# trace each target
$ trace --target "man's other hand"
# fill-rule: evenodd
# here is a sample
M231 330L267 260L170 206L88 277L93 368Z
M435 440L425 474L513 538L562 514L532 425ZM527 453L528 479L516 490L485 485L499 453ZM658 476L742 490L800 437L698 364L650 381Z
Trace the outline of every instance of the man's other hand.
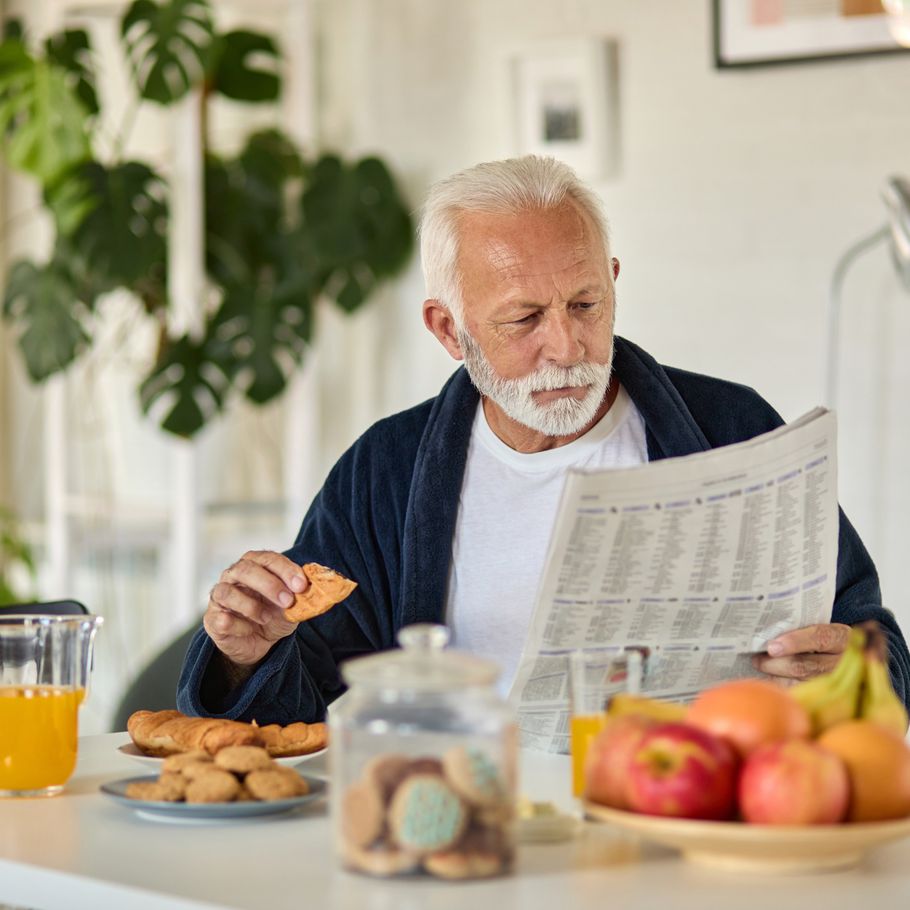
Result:
M304 591L309 583L300 566L277 552L265 551L250 551L221 574L218 583L213 587L203 622L206 631L218 649L230 663L251 669L267 654L275 642L293 633L298 623L285 619L285 608L293 604L297 594Z
M814 625L784 633L769 642L766 653L754 655L751 661L757 669L784 684L792 684L828 672L834 668L848 643L851 627L844 624L835 623Z

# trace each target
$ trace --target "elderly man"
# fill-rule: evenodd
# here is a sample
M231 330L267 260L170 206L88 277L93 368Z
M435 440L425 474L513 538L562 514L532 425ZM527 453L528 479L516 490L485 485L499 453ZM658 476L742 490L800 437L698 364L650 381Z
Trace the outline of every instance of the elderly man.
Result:
M782 419L752 389L660 365L642 349L613 334L619 261L611 255L607 225L597 198L565 166L551 159L529 157L478 165L433 186L421 221L421 251L428 298L423 305L424 323L454 359L465 361L434 399L377 423L338 461L303 521L297 540L287 553L249 552L224 572L213 589L203 625L188 651L177 702L183 712L282 723L323 718L327 705L344 690L338 667L345 659L394 646L397 629L414 622L447 622L458 645L501 662L506 682L513 677L526 633L564 474L567 469L625 467L738 442L777 427ZM841 514L836 599L831 623L781 634L755 662L760 670L783 681L804 678L829 670L845 647L850 625L874 617L888 630L893 681L906 702L910 688L910 655L892 615L882 608L876 569L853 528ZM299 565L311 561L329 565L359 583L348 599L318 619L295 626L282 611L307 584Z

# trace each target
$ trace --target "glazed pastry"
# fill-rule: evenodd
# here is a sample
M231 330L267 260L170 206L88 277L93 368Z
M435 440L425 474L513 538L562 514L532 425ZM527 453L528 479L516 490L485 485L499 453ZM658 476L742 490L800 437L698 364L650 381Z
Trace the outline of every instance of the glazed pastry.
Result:
M286 619L296 622L307 621L326 612L347 597L357 587L357 583L327 567L314 563L307 563L301 567L309 582L307 589L296 597L295 603L285 611Z
M310 754L326 747L328 740L328 731L326 723L317 723L309 724L298 722L284 726L273 724L257 728L268 754L274 757L303 755Z
M468 821L468 814L465 804L443 778L433 774L416 774L408 778L397 788L389 811L390 827L394 842L404 849L421 855L445 850L455 844L463 833Z

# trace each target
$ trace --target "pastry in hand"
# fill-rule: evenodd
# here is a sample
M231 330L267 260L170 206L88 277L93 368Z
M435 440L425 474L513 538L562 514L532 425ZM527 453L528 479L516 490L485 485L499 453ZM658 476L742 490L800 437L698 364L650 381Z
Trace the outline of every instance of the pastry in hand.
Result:
M302 593L297 595L295 603L285 611L286 619L296 622L307 621L328 611L332 607L346 598L357 587L357 583L329 568L315 563L307 563L301 567L309 582L307 589Z

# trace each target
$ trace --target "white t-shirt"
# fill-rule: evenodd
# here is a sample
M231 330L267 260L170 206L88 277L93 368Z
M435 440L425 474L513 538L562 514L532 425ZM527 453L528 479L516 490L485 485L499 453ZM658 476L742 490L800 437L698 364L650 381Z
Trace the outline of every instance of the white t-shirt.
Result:
M453 543L453 559L449 577L446 616L456 647L495 661L503 668L499 689L506 694L513 681L529 625L565 475L569 468L595 469L636 466L648 461L644 420L622 386L608 413L587 434L564 446L536 453L519 453L498 438L488 424L482 406L478 406L470 440Z

